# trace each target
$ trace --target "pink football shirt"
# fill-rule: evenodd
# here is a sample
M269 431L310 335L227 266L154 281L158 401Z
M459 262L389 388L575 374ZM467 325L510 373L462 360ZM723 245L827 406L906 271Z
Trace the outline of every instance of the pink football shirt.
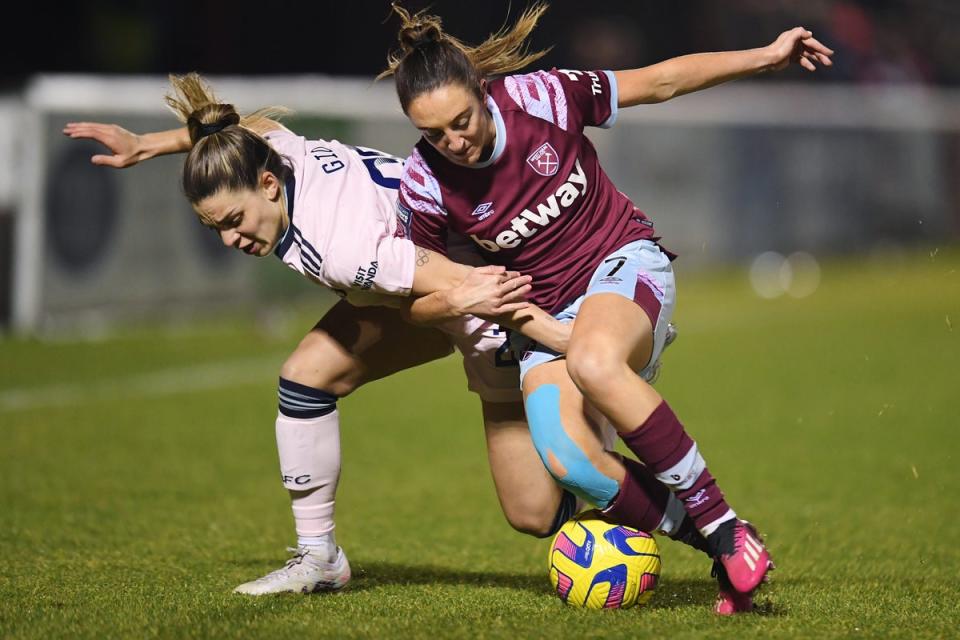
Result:
M274 252L288 266L317 283L332 289L356 305L390 303L386 296L408 296L412 287L415 264L415 247L411 241L396 237L397 224L395 211L402 161L376 150L348 146L336 141L308 140L284 129L267 133L265 137L275 150L286 158L293 168L295 180L287 186L288 208L291 214L290 225Z

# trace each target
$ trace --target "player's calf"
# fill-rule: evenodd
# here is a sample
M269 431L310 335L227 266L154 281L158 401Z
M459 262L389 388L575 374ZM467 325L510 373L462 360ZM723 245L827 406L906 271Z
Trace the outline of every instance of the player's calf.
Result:
M323 390L306 386L280 377L279 388L279 408L276 424L276 435L282 482L289 491L299 547L311 551L311 558L329 562L335 561L337 550L334 534L334 517L335 495L340 473L340 452L339 415L336 409L337 397Z

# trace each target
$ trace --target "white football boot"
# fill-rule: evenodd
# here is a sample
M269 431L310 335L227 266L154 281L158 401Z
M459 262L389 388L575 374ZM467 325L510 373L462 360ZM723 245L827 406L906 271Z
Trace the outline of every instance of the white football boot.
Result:
M333 562L324 562L313 556L309 547L301 547L287 549L294 554L283 567L255 580L237 586L233 592L251 595L262 595L286 592L311 593L340 590L351 580L351 569L347 558L341 547L337 547L336 557Z

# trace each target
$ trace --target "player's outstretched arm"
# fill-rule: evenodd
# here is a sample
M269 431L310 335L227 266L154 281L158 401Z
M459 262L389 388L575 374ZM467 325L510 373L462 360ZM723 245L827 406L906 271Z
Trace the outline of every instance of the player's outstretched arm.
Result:
M93 164L118 168L126 168L155 156L188 151L191 147L190 141L186 126L179 129L141 134L134 133L114 124L91 122L72 122L65 125L63 133L72 139L91 139L103 144L111 153L98 154L90 157Z
M815 71L819 65L828 67L832 65L831 57L834 52L814 38L812 32L802 27L797 27L784 32L772 43L764 47L747 50L686 55L642 68L615 72L618 88L618 106L625 107L641 104L658 103L682 95L730 81L768 71L784 69L791 64L798 64L809 71Z
M187 127L182 127L177 129L141 134L137 134L115 124L91 122L72 122L65 125L63 133L72 139L91 139L103 144L112 153L108 154L97 154L91 157L91 163L99 165L120 168L130 167L142 161L161 155L188 152L192 146ZM241 124L260 134L277 129L286 129L280 123L268 118L258 118L250 123Z

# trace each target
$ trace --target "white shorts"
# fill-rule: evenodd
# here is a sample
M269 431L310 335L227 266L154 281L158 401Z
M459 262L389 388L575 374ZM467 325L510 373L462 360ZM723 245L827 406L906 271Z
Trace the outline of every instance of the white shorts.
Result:
M497 325L472 316L466 316L443 324L438 328L449 337L451 342L462 355L468 389L477 394L485 401L498 403L522 401L518 362L514 356L508 341L507 333Z
M647 314L654 329L654 341L653 352L647 368L657 362L665 346L667 327L674 311L676 300L675 280L670 260L657 244L648 240L640 240L628 244L604 258L597 267L587 287L587 291L555 316L560 322L570 322L575 319L582 303L587 297L600 293L614 293L635 301ZM540 364L552 361L563 356L514 332L511 337L514 353L519 354L520 384L527 372ZM645 369L637 373L643 375L649 372Z

